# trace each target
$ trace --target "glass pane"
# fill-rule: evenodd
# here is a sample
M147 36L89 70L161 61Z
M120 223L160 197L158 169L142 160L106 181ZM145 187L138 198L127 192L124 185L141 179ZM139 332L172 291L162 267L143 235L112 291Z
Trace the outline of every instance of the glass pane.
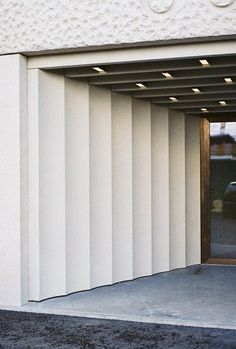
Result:
M211 256L218 258L236 258L236 122L226 122L222 123L210 123L210 137L211 151L210 162L211 172L210 176L211 194Z

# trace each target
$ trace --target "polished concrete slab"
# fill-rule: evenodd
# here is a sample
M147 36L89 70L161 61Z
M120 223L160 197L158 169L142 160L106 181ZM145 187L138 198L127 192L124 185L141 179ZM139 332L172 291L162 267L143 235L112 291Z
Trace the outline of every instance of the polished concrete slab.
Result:
M127 320L154 323L161 323L179 325L236 329L236 266L196 265L184 269L180 269L113 285L99 288L88 291L80 292L68 296L49 299L38 303L31 302L22 307L11 309L24 311L67 315L97 318Z

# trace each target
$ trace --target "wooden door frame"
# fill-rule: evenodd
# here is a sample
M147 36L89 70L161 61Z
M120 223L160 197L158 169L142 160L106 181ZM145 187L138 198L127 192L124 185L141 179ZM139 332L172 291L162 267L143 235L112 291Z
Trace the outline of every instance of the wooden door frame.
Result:
M205 263L209 260L210 256L210 244L211 240L210 219L210 166L209 157L210 153L209 122L207 118L201 118L200 123L201 145L201 262Z
M201 118L200 122L201 162L201 263L222 264L236 264L236 259L211 258L211 227L210 204L210 139L209 135L210 131L210 122L228 122L232 121L236 122L236 114L227 114L222 115L213 115L203 118Z

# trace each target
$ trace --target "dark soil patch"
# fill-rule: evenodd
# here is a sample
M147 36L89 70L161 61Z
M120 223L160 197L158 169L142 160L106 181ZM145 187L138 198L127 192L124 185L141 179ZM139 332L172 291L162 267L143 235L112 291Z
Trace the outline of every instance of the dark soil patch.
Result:
M226 330L197 328L189 327L164 325L118 321L91 319L63 316L4 311L0 311L0 348L3 349L38 349L58 348L69 349L73 348L84 349L155 349L163 348L182 349L236 349L236 331Z

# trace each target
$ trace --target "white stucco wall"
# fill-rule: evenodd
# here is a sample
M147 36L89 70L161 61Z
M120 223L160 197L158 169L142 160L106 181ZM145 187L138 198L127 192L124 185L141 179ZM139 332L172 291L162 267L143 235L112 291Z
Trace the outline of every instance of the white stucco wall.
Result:
M108 45L130 44L146 42L166 41L176 39L186 39L223 36L236 34L236 0L82 0L0 0L0 54L20 52L35 52L51 50L84 48L88 47Z
M0 166L0 273L0 305L18 305L28 300L28 281L27 248L28 235L27 226L27 63L25 58L19 55L8 56L0 57Z

